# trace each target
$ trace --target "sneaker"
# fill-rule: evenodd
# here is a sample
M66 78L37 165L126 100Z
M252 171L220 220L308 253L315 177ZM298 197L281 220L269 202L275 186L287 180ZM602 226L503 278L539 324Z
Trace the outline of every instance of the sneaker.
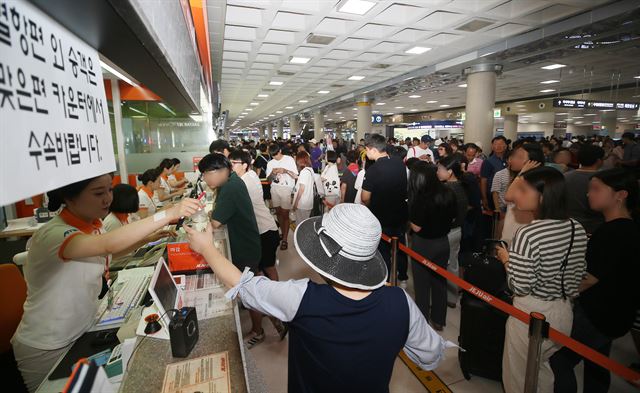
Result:
M270 319L279 336L281 342L284 338L285 338L288 332L288 325L273 317L270 317Z
M258 334L252 331L246 341L247 348L250 349L257 345L261 343L265 340L265 333L263 329L260 334Z
M399 280L398 282L398 286L404 289L407 289L408 285L408 280Z

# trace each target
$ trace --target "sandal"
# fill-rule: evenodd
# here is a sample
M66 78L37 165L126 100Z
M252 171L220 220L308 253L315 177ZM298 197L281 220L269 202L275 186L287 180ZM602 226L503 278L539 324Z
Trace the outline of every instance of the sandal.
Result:
M280 250L287 250L288 248L288 242L285 240L284 239L281 243L280 248Z

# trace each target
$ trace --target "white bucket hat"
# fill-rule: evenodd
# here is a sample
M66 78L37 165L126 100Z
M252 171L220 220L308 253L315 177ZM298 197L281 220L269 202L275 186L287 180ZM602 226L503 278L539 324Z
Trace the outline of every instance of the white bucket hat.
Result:
M383 286L387 279L387 268L385 262L377 248L382 233L380 223L366 206L354 204L338 204L329 213L319 217L313 217L303 221L297 226L294 236L295 247L302 258L310 267L323 276L339 284L352 288L366 290L372 290Z

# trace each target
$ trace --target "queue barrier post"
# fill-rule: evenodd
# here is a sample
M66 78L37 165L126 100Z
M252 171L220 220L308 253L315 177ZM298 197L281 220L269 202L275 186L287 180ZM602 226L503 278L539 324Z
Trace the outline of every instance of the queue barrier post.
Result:
M526 369L524 388L524 393L537 393L538 387L538 382L539 370L541 362L541 347L544 340L548 338L549 328L549 324L543 314L535 312L530 313L529 330L529 342Z
M398 242L398 237L391 237L391 263L389 275L390 275L390 282L392 286L397 286L397 264Z

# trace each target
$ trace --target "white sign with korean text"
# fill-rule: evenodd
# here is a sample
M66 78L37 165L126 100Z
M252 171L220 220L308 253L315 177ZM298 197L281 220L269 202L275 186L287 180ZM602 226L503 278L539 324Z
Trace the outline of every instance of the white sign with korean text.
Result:
M115 162L108 110L98 53L62 26L27 1L0 0L0 205L5 205L84 179L115 171Z

